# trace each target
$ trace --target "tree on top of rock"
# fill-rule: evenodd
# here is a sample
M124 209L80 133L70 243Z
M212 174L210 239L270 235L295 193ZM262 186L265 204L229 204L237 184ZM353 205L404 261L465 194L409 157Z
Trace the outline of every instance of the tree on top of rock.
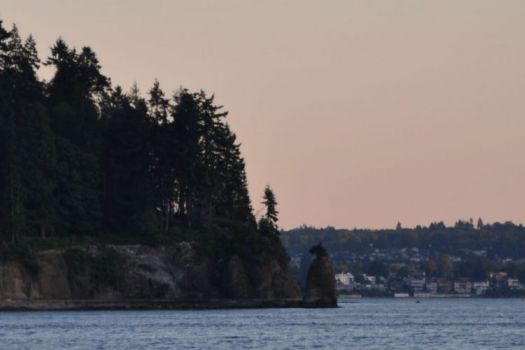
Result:
M314 255L318 258L325 257L323 256L328 256L328 252L327 251L324 247L321 242L316 245L312 246L312 247L309 251L310 254Z

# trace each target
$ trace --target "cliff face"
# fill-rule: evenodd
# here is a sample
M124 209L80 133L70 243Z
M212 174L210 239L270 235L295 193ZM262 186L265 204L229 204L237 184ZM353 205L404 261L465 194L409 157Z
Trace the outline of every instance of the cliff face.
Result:
M300 287L296 280L279 265L276 260L262 257L248 266L237 256L233 256L228 263L225 275L225 280L223 284L227 296L231 298L240 299L265 299L269 300L276 299L281 299L300 300L302 296Z
M14 262L0 263L0 300L37 300L42 299L91 300L199 300L222 299L298 300L302 298L300 288L296 281L274 260L261 257L255 259L248 265L237 256L232 256L223 269L218 269L209 259L198 255L189 243L181 243L173 247L121 246L92 247L64 250L51 250L35 254L35 261L39 272L31 274L23 265Z
M317 255L310 267L308 272L304 300L306 305L319 307L337 307L337 302L336 285L335 278L334 265L326 251L321 245L312 247L311 253L315 253Z

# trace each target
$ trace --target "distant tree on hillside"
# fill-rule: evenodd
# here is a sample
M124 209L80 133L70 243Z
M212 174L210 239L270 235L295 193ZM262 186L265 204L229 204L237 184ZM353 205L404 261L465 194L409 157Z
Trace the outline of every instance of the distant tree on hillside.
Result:
M484 224L483 225L483 220L480 218L478 218L477 225L477 229L480 230L482 229Z

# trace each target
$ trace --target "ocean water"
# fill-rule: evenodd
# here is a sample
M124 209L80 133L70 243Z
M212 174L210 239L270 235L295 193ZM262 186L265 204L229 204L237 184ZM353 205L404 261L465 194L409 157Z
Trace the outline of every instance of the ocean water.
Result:
M525 349L525 301L518 299L422 299L419 303L412 299L363 299L350 302L340 302L340 309L259 309L237 310L173 311L103 311L61 312L0 312L0 349L36 349L41 350L72 349Z

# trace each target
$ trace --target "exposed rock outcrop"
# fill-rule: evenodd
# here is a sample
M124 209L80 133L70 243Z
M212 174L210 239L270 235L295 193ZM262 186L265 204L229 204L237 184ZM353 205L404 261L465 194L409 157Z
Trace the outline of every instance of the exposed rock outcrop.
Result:
M337 307L337 300L335 276L334 267L333 263L324 247L320 244L319 244L311 248L310 253L317 255L310 267L308 272L304 300L306 305L314 307Z
M0 299L4 300L11 299L23 299L36 294L37 286L32 283L32 278L20 264L13 262L7 262L0 265Z
M236 255L231 257L229 261L224 274L222 283L224 290L226 296L233 299L244 299L253 298L254 294L254 291L249 282L247 273L245 269L242 259Z
M36 275L36 286L33 287L31 297L36 297L52 299L56 299L61 298L66 299L71 298L71 289L67 277L67 273L63 273L68 269L60 251L51 250L40 253L38 257L38 268L39 272Z
M208 259L198 256L189 243L184 242L174 247L163 247L155 248L144 246L116 246L112 248L125 259L125 269L121 285L118 289L123 298L140 299L196 299L217 297L218 291L210 283L210 268Z
M34 260L38 273L32 275L24 265L13 261L0 264L0 309L3 302L12 300L23 304L24 300L41 305L44 300L54 300L54 305L114 305L132 305L128 307L144 307L148 300L153 300L160 305L181 305L185 306L198 305L221 305L220 300L229 300L224 305L236 306L234 300L246 300L238 304L243 306L274 305L292 306L303 301L299 285L275 259L268 257L253 257L248 263L235 254L223 267L216 265L207 257L198 255L190 243L184 242L175 246L165 247L153 247L138 245L114 246L92 246L40 252L34 255Z
M269 259L262 259L256 265L254 271L250 274L256 278L256 294L259 299L302 299L301 289L297 281L286 271L282 268L276 260L267 258Z

